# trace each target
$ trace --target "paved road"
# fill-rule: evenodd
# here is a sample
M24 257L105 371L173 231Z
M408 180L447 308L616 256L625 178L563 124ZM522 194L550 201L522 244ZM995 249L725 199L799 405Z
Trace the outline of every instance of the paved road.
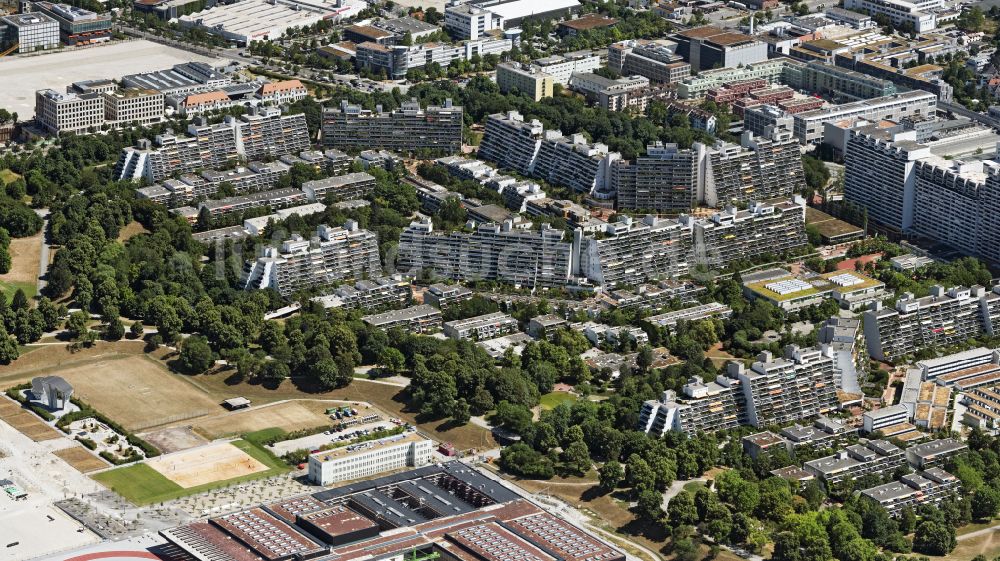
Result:
M50 255L50 245L48 239L48 226L49 222L48 217L49 213L49 209L37 209L36 213L43 218L42 237L42 243L40 249L40 256L39 273L37 281L37 288L39 295L48 282L44 278L47 274Z
M957 536L957 541L962 541L975 538L981 536L1000 530L1000 525L995 525L990 527L979 530L965 534Z

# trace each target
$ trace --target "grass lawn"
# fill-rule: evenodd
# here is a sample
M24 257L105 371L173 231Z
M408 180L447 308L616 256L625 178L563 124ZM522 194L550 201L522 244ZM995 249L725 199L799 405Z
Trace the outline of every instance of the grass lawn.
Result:
M268 467L268 470L252 474L188 488L181 487L152 468L141 463L96 474L94 479L122 496L134 504L141 505L163 502L233 484L273 476L292 469L260 446L244 440L238 440L230 443Z
M553 409L562 403L567 402L572 402L577 400L577 396L566 392L551 392L540 397L540 403L543 409Z
M0 170L0 183L7 184L11 183L21 176L7 168Z
M37 291L37 285L34 283L11 281L4 281L0 280L0 291L6 298L9 303L19 287L24 292L29 299L33 298Z

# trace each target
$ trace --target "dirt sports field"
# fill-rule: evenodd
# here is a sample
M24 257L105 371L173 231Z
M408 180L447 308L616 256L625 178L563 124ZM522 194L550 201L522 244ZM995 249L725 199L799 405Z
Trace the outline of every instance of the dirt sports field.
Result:
M195 420L189 423L195 432L211 440L223 437L237 435L273 427L277 427L290 432L295 430L333 424L325 415L311 410L299 402L283 402L277 404L253 408Z
M267 466L227 442L220 442L182 452L157 457L147 461L147 465L183 488L190 488L200 485L247 475L268 470Z
M67 462L73 468L83 473L88 473L109 467L111 465L78 445L70 447L53 452L53 454Z
M156 447L165 454L193 448L207 444L208 440L197 434L188 426L177 426L140 434L139 436Z
M24 409L17 403L5 396L0 396L0 418L7 423L36 442L61 438L61 434L45 423L33 413Z
M125 356L62 369L57 372L74 386L74 394L101 412L133 431L138 431L172 422L196 417L220 411L221 407L211 398L152 360L139 356Z

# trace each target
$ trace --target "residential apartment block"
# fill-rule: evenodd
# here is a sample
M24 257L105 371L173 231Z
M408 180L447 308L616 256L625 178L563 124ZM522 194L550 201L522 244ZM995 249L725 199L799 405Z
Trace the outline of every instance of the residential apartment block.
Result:
M535 101L552 96L554 80L552 76L546 73L538 67L519 63L503 63L497 66L496 75L497 84L502 93L519 92L527 95Z
M424 302L433 305L443 311L453 304L471 299L474 294L472 290L460 285L449 285L436 283L429 286L427 290L424 294Z
M425 333L438 330L441 326L442 315L439 309L425 304L420 304L402 309L389 311L382 313L365 316L361 319L368 325L386 330L397 328L414 333Z
M659 401L653 400L644 402L640 411L639 430L660 438L669 431L683 432L693 437L700 432L708 433L735 428L745 424L745 418L741 416L740 404L742 397L738 381L719 375L715 381L706 383L699 377L693 377L681 388L684 399L679 400L677 394L671 390L665 391Z
M708 219L698 220L686 215L680 218L681 223L692 229L693 262L722 267L738 259L749 259L766 254L779 255L800 249L807 243L804 227L805 221L805 202L800 196L791 201L773 204L753 202L746 211L731 207L714 214Z
M599 143L589 144L579 133L567 138L559 131L546 131L537 119L527 123L520 114L512 111L506 114L495 114L488 117L484 136L480 144L479 157L496 163L499 167L512 170L522 175L540 178L554 184L567 186L581 192L590 193L606 190L609 164L621 156L617 153L609 153L607 146Z
M621 209L638 210L660 213L683 213L696 206L699 180L698 152L688 149L678 149L677 144L657 144L647 146L646 155L637 157L635 161L617 160L612 163L610 177L611 189L617 193L617 207Z
M606 224L601 236L585 237L580 230L575 231L574 246L579 248L579 274L597 284L609 287L617 285L635 285L649 280L681 277L687 273L690 254L690 233L677 221L660 219L650 215L640 220L624 217L613 223Z
M832 359L817 348L805 349L790 345L785 348L784 357L775 359L769 352L763 352L748 370L742 363L729 362L727 374L732 378L738 379L743 393L748 425L759 427L785 423L826 414L839 408Z
M758 137L748 132L743 133L739 146L719 141L711 148L695 147L699 155L699 199L709 206L722 206L768 200L781 197L790 197L805 187L805 178L799 146L789 130L774 128L767 137Z
M801 349L791 345L785 349L785 357L776 359L764 352L749 370L740 363L730 362L726 374L718 377L715 382L705 384L701 378L693 378L683 388L682 400L672 391L666 391L660 400L645 402L640 411L639 430L659 436L671 430L693 434L727 429L742 425L761 426L790 422L820 416L838 407L832 361L818 349ZM826 429L831 434L845 434L843 430L834 427Z
M159 184L137 189L136 194L138 198L144 198L171 208L182 206L198 199L214 197L223 183L227 183L237 195L267 190L273 187L281 176L289 172L290 166L281 162L264 163L260 162L249 162L245 167L241 166L225 171L207 170L197 174L182 174L175 179L168 179Z
M115 168L115 178L121 180L145 178L150 181L161 181L177 173L188 173L203 169L221 169L241 158L252 160L271 158L290 153L299 153L309 147L309 135L304 114L282 116L278 108L257 108L237 119L228 116L224 122L212 126L201 120L189 126L187 138L170 134L157 135L154 148L148 140L140 141L139 146L124 149Z
M325 146L350 151L373 149L382 149L405 153L424 151L453 153L460 150L462 144L463 112L461 107L453 106L450 100L446 100L443 106L430 106L422 110L415 99L405 103L397 111L385 112L379 107L374 111L365 110L343 100L339 109L326 109L323 114L323 141Z
M906 455L909 463L916 469L924 470L935 467L942 467L949 459L968 452L969 448L967 444L955 438L943 438L914 445L906 449Z
M414 273L429 271L442 278L457 280L497 280L523 286L558 286L566 283L570 273L572 244L564 240L564 232L544 225L537 231L516 230L510 221L501 224L483 223L471 234L459 232L435 232L430 218L413 223L401 233L398 251L398 265L400 270Z
M444 334L450 338L458 340L465 339L470 339L478 341L490 339L518 331L518 321L511 316L502 312L496 312L459 320L444 322Z
M946 346L958 344L983 334L994 334L1000 326L1000 286L991 291L981 286L944 288L940 286L933 286L929 297L917 298L910 293L905 293L898 299L894 308L884 308L877 306L864 314L864 332L869 355L879 360L894 362L929 346Z
M421 467L431 462L434 447L433 442L414 433L409 433L379 440L364 442L313 454L308 457L308 477L311 482L318 485L329 485L341 481L369 478L384 472L405 467Z
M316 235L308 240L297 234L282 242L280 247L265 247L260 257L250 263L244 277L244 286L248 289L261 289L272 288L286 298L301 289L331 284L339 281L377 276L381 273L377 237L373 232L360 229L355 222L349 221L342 227L333 228L323 224L317 227Z
M324 201L328 196L340 200L361 199L369 195L374 189L376 185L375 177L365 172L358 172L322 179L304 182L302 188L310 201Z
M907 464L904 450L885 440L862 440L858 444L849 446L834 455L805 462L802 468L822 481L829 487L836 486L848 481L853 481L867 474L877 474L883 476Z
M794 136L803 144L814 144L822 141L824 132L824 124L855 118L860 118L874 122L885 119L890 120L897 120L907 117L915 117L934 116L937 106L937 96L931 93L917 90L900 93L893 95L865 100L794 114Z
M326 308L339 308L358 309L366 311L399 308L404 306L410 301L411 293L411 287L410 280L399 275L395 275L391 277L377 277L358 281L353 284L347 284L337 287L329 294L312 298Z
M901 516L904 509L909 508L914 511L925 505L935 507L945 499L957 496L962 485L957 477L939 468L932 468L921 472L903 475L898 481L885 484L861 491L861 497L873 501L883 507L893 519Z

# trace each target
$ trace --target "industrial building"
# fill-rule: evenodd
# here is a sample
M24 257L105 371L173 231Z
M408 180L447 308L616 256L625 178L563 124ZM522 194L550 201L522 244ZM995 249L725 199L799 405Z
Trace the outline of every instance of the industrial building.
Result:
M689 62L692 69L698 71L725 67L734 68L767 60L768 56L766 43L744 34L725 30L714 26L702 26L674 33L671 38L677 45L676 52Z
M272 288L287 298L301 289L332 284L340 281L376 276L381 273L377 236L372 232L359 228L356 222L349 221L342 227L332 228L326 225L318 226L315 236L308 240L295 233L278 247L270 246L263 249L261 256L251 263L246 271L243 284L246 289L261 289Z
M453 560L474 561L626 561L623 553L566 520L547 513L498 482L461 463L452 462L415 468L401 473L353 482L309 495L286 498L258 507L190 523L160 532L174 547L198 559L264 559L276 561L291 559L335 559L339 561L362 561L366 559L393 559L403 561Z
M358 15L368 4L362 0L245 0L229 4L220 3L186 15L180 15L177 19L180 26L186 28L197 28L222 37L244 47L253 41L264 41L278 39L289 29L312 25L321 21L338 21Z
M171 69L123 76L121 80L123 86L141 89L156 90L168 95L210 90L232 85L232 78L207 64L199 62L190 62L174 65Z
M424 152L453 153L461 150L463 126L463 112L461 107L453 106L450 99L446 100L443 106L430 106L422 110L415 99L403 104L398 111L383 112L380 107L373 112L343 101L338 109L326 109L323 114L323 142L325 146L350 151L373 149L382 149L405 153Z

